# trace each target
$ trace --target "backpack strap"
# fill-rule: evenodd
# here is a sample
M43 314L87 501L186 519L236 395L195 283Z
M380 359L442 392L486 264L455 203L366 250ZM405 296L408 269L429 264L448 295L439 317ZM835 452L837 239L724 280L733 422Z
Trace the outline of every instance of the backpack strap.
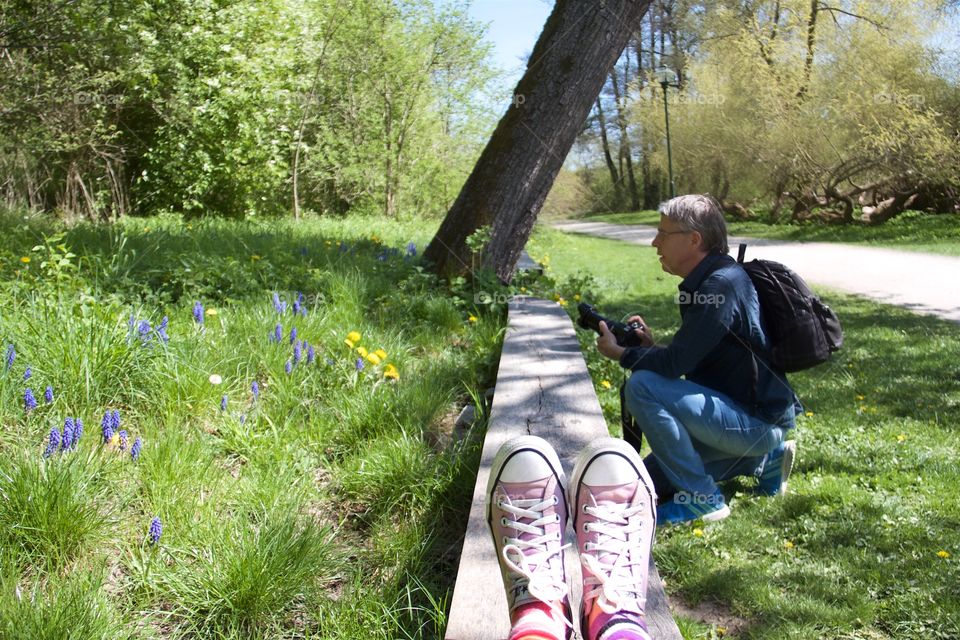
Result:
M739 244L737 263L742 265L744 262L747 245L746 243Z

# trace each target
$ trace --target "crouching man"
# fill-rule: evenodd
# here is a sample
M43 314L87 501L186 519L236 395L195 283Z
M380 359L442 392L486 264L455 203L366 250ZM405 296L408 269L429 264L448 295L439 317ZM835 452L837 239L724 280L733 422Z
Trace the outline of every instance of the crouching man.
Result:
M641 323L639 347L622 348L603 322L596 349L633 372L625 386L625 404L653 452L644 460L658 495L657 524L720 520L731 513L716 483L740 475L757 475L760 493L773 496L784 493L795 453L795 441L785 439L795 424L797 399L786 378L769 364L769 342L761 326L759 303L750 278L728 253L727 231L721 209L713 197L687 194L661 204L659 229L654 241L663 271L681 278L677 298L682 324L667 346L657 346L647 325L638 315L630 319ZM623 437L639 449L641 434L627 430Z

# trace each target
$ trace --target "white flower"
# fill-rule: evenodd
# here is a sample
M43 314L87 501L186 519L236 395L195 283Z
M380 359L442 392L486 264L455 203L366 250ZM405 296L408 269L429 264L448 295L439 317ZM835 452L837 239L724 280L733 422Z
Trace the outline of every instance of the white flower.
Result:
M214 385L218 385L222 383L222 378L220 375L216 374L211 374L209 377L209 382Z

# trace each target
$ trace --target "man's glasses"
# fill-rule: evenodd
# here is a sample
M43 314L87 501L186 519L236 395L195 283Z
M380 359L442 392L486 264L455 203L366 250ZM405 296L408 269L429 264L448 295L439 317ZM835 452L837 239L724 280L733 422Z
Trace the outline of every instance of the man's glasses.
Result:
M677 234L690 233L692 230L686 230L668 231L658 228L656 236L659 237L667 236Z

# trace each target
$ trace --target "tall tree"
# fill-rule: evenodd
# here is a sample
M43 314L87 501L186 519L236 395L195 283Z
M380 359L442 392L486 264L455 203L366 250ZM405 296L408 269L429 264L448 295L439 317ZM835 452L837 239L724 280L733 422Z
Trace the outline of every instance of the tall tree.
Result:
M594 3L558 0L532 52L526 72L517 85L513 102L499 123L472 172L425 253L438 272L445 275L469 273L472 255L466 241L479 228L491 225L491 239L484 252L483 266L490 267L501 281L508 282L546 196L611 69L649 5L651 0L606 0Z

